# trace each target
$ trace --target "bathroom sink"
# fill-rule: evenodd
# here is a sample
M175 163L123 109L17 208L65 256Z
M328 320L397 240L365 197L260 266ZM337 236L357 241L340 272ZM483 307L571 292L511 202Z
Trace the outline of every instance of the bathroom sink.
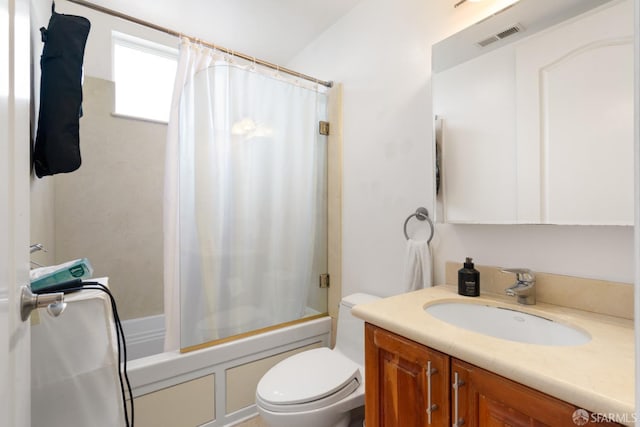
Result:
M482 334L502 339L532 344L554 346L574 346L584 344L591 340L590 335L586 332L568 325L539 316L508 308L475 303L443 302L427 306L424 310L429 314L443 321L458 327Z

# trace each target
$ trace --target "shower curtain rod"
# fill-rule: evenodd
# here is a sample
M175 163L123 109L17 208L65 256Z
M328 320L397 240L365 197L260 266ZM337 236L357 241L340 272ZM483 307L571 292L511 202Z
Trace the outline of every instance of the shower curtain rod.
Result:
M258 59L252 56L210 43L194 37L186 35L168 28L164 27L104 7L84 0L67 0L67 1L119 18L162 32L178 37L185 37L195 42L211 48L246 60L278 71L328 87L333 87L333 81L324 81L289 69L267 61Z

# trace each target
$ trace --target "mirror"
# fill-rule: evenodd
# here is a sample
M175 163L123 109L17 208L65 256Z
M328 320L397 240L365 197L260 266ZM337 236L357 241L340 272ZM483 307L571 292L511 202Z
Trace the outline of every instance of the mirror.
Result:
M521 0L484 20L434 45L432 50L433 110L436 117L435 147L437 163L437 220L450 223L613 225L633 225L633 0L600 1L582 0Z

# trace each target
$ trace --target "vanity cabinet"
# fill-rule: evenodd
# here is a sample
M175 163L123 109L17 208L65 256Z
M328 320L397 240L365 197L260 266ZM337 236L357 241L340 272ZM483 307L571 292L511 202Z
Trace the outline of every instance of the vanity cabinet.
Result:
M365 326L365 414L367 427L449 426L449 387L450 357L444 354L369 324Z
M527 427L574 427L581 424L573 419L574 414L579 408L530 388L367 323L365 329L365 417L367 427L427 427L431 426L478 427L518 426ZM599 422L598 426L619 426L614 423Z

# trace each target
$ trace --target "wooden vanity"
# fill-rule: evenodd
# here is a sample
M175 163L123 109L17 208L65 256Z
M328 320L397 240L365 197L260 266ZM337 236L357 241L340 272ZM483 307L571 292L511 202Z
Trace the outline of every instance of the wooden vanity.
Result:
M391 297L353 307L352 313L365 321L365 407L367 427L413 427L446 426L460 427L529 426L574 427L578 425L609 426L634 425L635 399L635 367L633 321L628 317L603 313L610 309L581 303L586 309L554 304L543 300L556 292L563 295L576 295L568 290L575 284L563 284L561 277L540 275L539 303L534 306L521 306L499 294L485 293L476 298L460 297L453 286L443 285ZM496 304L543 316L587 331L592 340L582 345L538 345L501 339L469 331L439 320L425 311L425 307L446 301L479 304ZM629 285L608 283L599 294L600 284L580 283L576 285L604 304L620 307L607 299L627 302L633 289ZM574 416L584 415L589 423L574 422ZM546 286L546 279L553 281L553 293ZM491 275L484 271L487 284Z
M579 412L580 408L438 351L373 325L365 324L365 406L367 427L387 427L504 426L528 426L575 427L579 421L574 421L574 416L583 415L592 418L591 414ZM599 421L598 426L618 426L619 424Z

